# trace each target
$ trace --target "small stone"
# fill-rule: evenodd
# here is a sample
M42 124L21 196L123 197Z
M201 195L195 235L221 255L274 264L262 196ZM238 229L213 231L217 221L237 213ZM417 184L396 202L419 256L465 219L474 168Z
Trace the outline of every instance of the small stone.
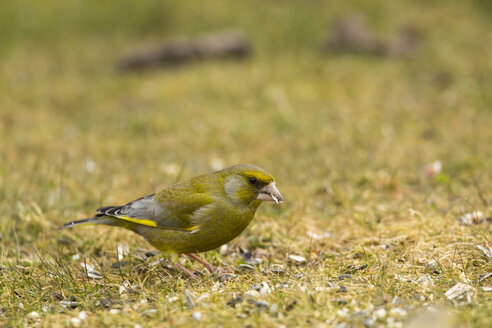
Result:
M57 243L62 246L70 246L72 244L72 240L63 238L59 238L58 240L57 238Z
M367 316L367 311L359 311L357 312L356 312L350 315L351 318L358 318Z
M175 302L176 301L180 299L176 296L174 296L169 298L168 297L168 302L171 303Z
M254 290L249 290L244 293L245 297L250 298L254 298L259 296L260 295L258 291Z
M273 268L272 267L271 272L277 275L283 275L285 272L286 271L282 268Z
M99 301L98 301L104 308L109 309L114 305L118 304L122 304L121 303L119 300L110 298L106 298Z
M374 327L375 323L375 319L373 317L369 317L364 319L363 323L366 328L370 328Z
M307 276L307 274L303 272L299 272L301 273L298 273L294 276L298 279L300 279L304 276Z
M210 294L209 293L205 293L201 295L195 300L198 302L204 301L205 300L209 298Z
M450 300L452 300L457 298L463 295L468 295L472 293L473 291L473 287L469 285L459 282L461 283L458 283L447 291L444 295Z
M120 261L118 262L116 262L112 263L111 267L112 269L116 269L124 266L130 262Z
M223 273L218 277L218 281L220 282L224 282L233 280L237 278L237 276L231 273Z
M392 316L397 317L405 317L407 314L408 313L404 310L398 307L390 310L389 314Z
M338 276L338 280L350 280L352 278L352 274L342 274Z
M267 308L269 307L269 303L266 301L262 300L258 300L258 301L250 299L248 302L254 304L257 308L261 309L262 308Z
M220 251L219 251L221 255L226 255L228 252L228 246L225 244L220 247Z
M138 248L134 251L133 255L134 257L143 261L144 261L148 258L146 254L151 251L142 248Z
M307 231L307 236L315 240L320 240L332 237L333 235L327 232L323 233L324 234L319 234L309 231L308 233Z
M339 305L343 305L348 304L348 300L344 298L335 298L330 301Z
M201 321L202 315L202 313L200 312L193 312L192 314L192 318L197 321Z
M296 304L297 306L297 302L298 301L294 300L288 305L287 304L286 311L291 311L295 306Z
M399 328L403 327L403 325L402 323L395 320L396 319L392 317L388 317L386 321L387 325L387 327L394 328Z
M277 313L279 308L277 304L275 303L271 305L269 309L269 311L272 315L273 314Z
M479 211L477 211L473 212L467 213L460 217L458 221L461 225L466 225L466 226L475 224L479 224L482 223L483 219L483 212Z
M60 305L68 309L73 309L77 308L80 304L79 302L75 301L60 301Z
M89 159L88 158L85 162L85 168L88 173L92 173L96 170L97 166L97 165L93 160Z
M102 279L103 277L98 271L92 270L91 271L87 271L87 275L89 278L96 279Z
M185 290L185 296L188 309L193 309L195 306L195 304L193 300L193 296L191 294L188 290Z
M111 309L110 308L109 313L114 315L119 313L121 311L118 309Z
M478 245L477 244L477 248L479 248L485 255L488 259L488 260L492 260L492 248L484 246Z
M84 262L80 262L80 264L84 270L89 271L95 270L94 266L93 266L90 264Z
M255 257L256 258L252 258L247 261L248 264L253 265L257 265L263 262L263 260L261 258Z
M220 289L223 285L221 282L215 282L211 288L212 291L219 291Z
M243 258L243 260L247 262L252 258L253 254L250 250L245 250L241 248L240 249L240 253Z
M53 292L52 294L51 292L51 296L54 300L59 301L63 300L63 295L61 293L57 292Z
M441 172L442 168L442 162L438 160L428 164L424 167L424 171L425 175L429 178L431 178L435 176Z
M338 316L343 318L347 317L348 313L349 310L347 308L343 308L338 310L337 309L336 313Z
M236 271L249 272L254 271L255 269L254 267L248 264L239 264L235 269Z
M267 282L263 282L262 285L262 286L259 291L261 295L266 295L271 293L271 289L268 284Z
M381 320L385 318L387 316L387 312L384 308L380 308L376 310L373 313L373 314L377 319L381 319Z
M307 259L305 257L296 255L289 255L289 259L300 264L308 262L307 261Z
M276 283L275 288L280 289L280 288L285 289L291 288L293 286L291 285L287 282L282 282L277 284Z
M479 282L482 282L486 280L490 277L492 277L492 272L489 272L489 273L482 275L479 276Z
M348 266L345 272L348 274L351 274L356 272L357 271L363 270L367 268L368 266L368 264L364 264L360 266L350 265Z
M435 285L434 284L433 280L429 274L425 274L417 279L412 283L417 284L419 284L425 287L431 286Z
M340 286L337 291L337 293L343 293L347 292L347 287L343 285L340 285Z
M431 270L437 269L438 265L437 261L433 259L432 261L431 259L431 261L427 263L426 268L426 269Z
M127 280L125 280L122 285L119 286L119 294L122 295L122 294L127 292L127 288L130 287L130 282Z
M40 314L38 312L34 311L32 312L30 312L27 316L32 319L36 319L40 318Z
M87 318L87 312L85 311L81 311L78 316L79 319L84 320Z
M71 324L76 327L80 326L80 325L82 322L82 320L77 317L74 317L70 319Z
M237 296L232 298L227 302L227 306L228 305L234 308L238 304L240 304L243 300L244 299L240 296Z

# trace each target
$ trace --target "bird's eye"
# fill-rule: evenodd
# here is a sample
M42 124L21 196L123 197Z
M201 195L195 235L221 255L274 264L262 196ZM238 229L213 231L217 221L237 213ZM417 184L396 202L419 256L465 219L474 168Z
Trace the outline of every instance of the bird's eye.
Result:
M248 179L250 184L256 186L258 184L258 180L256 178L252 177Z

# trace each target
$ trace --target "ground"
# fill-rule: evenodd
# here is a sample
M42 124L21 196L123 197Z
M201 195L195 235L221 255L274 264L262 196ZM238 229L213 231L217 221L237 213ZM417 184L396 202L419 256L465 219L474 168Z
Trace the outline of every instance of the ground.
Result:
M0 211L0 324L15 327L86 327L105 326L138 327L204 326L211 327L380 327L422 326L490 327L492 323L492 262L490 233L492 157L492 31L488 1L392 1L382 2L268 1L229 2L159 1L25 1L3 2L0 14ZM181 257L181 264L204 273L196 282L170 268L168 255L148 253L155 250L137 235L122 229L98 226L59 231L55 229L68 221L89 216L100 206L124 203L196 175L245 161L269 169L286 201L280 206L263 203L248 230L225 247L200 255L225 272L211 276L198 264ZM175 68L123 74L116 69L118 60L132 49L174 35L192 35L230 27L241 29L251 40L255 51L246 60L205 60ZM322 44L340 16L355 14L364 17L378 38L386 39L408 26L418 31L420 41L410 54L324 53Z

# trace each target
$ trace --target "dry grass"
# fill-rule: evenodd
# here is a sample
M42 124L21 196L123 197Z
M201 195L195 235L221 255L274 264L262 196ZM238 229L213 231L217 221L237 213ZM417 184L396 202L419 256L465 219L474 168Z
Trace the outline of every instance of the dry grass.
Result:
M460 327L491 327L491 281L492 261L478 246L491 247L490 221L464 226L457 220L467 212L482 211L485 218L491 214L492 102L491 27L479 0L468 3L393 1L376 8L368 1L355 1L342 7L323 2L253 3L230 4L218 1L199 6L194 2L143 2L124 10L96 2L70 7L59 1L48 1L43 7L7 2L0 19L4 33L0 80L0 321L3 325L47 327L84 326L160 327L185 326L337 327L422 325L419 320ZM142 238L121 229L93 227L57 232L56 227L69 220L85 217L100 205L123 203L194 175L241 162L251 162L271 170L286 201L280 208L263 204L249 229L225 248L202 255L214 264L234 271L234 276L211 277L198 265L182 259L184 265L204 273L197 283L168 268L165 255L145 258L139 248L152 249ZM132 45L175 33L192 33L230 26L242 27L256 44L255 56L243 62L204 62L174 70L121 76L113 70L115 61ZM358 9L383 36L406 24L417 26L425 37L412 58L381 58L358 55L325 56L317 52L326 29L342 13ZM451 300L444 293L460 282L470 286L468 292ZM425 166L439 159L443 171L427 176ZM117 246L126 244L129 250L118 267ZM83 263L93 266L102 279L90 278ZM253 271L236 271L240 264L251 263ZM200 12L204 21L192 19Z

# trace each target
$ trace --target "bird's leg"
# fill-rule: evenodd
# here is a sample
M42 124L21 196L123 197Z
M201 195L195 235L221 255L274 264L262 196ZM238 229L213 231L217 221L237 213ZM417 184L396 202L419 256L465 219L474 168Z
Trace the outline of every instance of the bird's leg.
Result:
M210 270L210 273L214 274L214 268L210 263L196 255L197 254L191 253L187 253L189 254L185 254L190 258L193 259L204 265L209 272Z
M195 280L198 280L198 277L192 272L179 263L177 262L174 263L174 264L176 268L180 270L186 274L186 275Z

